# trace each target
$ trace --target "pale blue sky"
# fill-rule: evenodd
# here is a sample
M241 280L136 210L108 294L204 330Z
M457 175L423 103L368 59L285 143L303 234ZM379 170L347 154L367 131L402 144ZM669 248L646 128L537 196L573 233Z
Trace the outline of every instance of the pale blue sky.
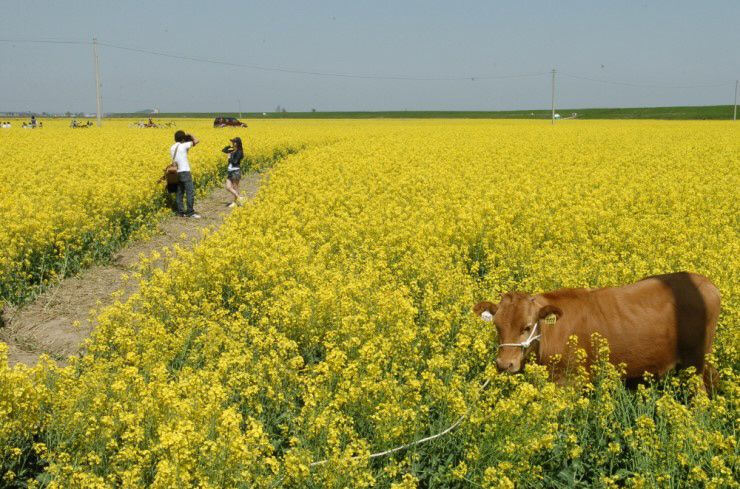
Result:
M155 107L165 111L270 111L280 105L290 111L399 110L479 110L546 109L550 107L552 68L557 70L556 105L565 108L733 104L735 80L740 77L740 46L737 23L740 18L740 0L567 1L438 1L434 0L312 1L92 1L0 1L0 111L95 111L92 45L31 43L16 41L99 41L103 107L106 112L131 111ZM121 47L240 65L216 64L126 50Z

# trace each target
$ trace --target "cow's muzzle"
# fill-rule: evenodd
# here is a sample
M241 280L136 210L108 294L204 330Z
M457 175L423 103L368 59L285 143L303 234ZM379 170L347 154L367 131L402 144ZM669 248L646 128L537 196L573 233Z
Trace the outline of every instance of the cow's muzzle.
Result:
M497 358L496 361L497 368L499 372L517 373L520 369L521 362L515 362L510 359L503 359Z

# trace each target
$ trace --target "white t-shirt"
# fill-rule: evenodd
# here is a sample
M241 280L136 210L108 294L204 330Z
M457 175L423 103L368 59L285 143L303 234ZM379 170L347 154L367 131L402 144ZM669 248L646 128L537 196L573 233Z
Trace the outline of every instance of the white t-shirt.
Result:
M192 140L187 142L179 143L175 143L170 149L170 154L175 162L177 166L178 172L191 172L188 157L188 151L193 145ZM174 152L177 151L177 154Z

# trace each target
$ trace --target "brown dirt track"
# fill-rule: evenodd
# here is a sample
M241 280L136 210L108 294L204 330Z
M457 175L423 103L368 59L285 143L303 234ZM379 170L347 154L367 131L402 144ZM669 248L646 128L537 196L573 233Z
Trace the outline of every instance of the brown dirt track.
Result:
M158 233L149 240L133 242L116 253L109 264L102 266L95 266L85 270L76 276L65 279L39 296L31 303L17 310L8 306L3 310L0 331L0 341L8 343L8 362L10 366L17 364L35 365L42 354L47 354L59 364L65 364L68 356L82 353L82 343L96 326L96 312L118 300L124 300L136 290L139 284L132 276L141 255L148 256L154 251L166 247L172 249L176 243L185 248L192 247L200 238L202 229L212 227L217 228L232 209L227 207L232 198L222 187L212 191L203 199L195 199L195 209L203 218L195 219L172 217L162 222ZM241 181L240 189L246 204L257 192L262 176L257 173L248 173ZM168 264L163 258L152 265L158 268L165 268ZM123 290L123 295L117 298L112 294ZM122 278L125 273L129 276L127 281Z

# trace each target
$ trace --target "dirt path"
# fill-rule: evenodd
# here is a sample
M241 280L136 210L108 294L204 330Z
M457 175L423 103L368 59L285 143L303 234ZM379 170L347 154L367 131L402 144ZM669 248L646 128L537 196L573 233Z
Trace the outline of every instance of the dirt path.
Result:
M231 195L222 188L218 188L202 199L196 199L195 209L203 218L193 219L170 217L160 224L160 233L145 241L137 241L118 251L109 265L92 267L73 277L68 278L39 296L35 301L18 310L6 307L2 317L5 327L0 328L0 340L9 345L8 362L10 366L20 363L34 366L44 352L61 364L65 364L67 356L79 354L83 339L87 338L96 325L96 317L89 312L94 309L99 313L104 307L114 302L113 293L122 289L125 295L119 300L124 300L138 288L138 282L132 278L124 281L121 276L135 271L140 255L149 256L152 251L167 247L171 249L176 243L185 248L193 246L201 236L200 230L211 226L218 227L232 210L226 206L232 200ZM240 187L245 200L254 198L263 175L255 173L244 175ZM154 266L162 268L167 264L163 259Z

